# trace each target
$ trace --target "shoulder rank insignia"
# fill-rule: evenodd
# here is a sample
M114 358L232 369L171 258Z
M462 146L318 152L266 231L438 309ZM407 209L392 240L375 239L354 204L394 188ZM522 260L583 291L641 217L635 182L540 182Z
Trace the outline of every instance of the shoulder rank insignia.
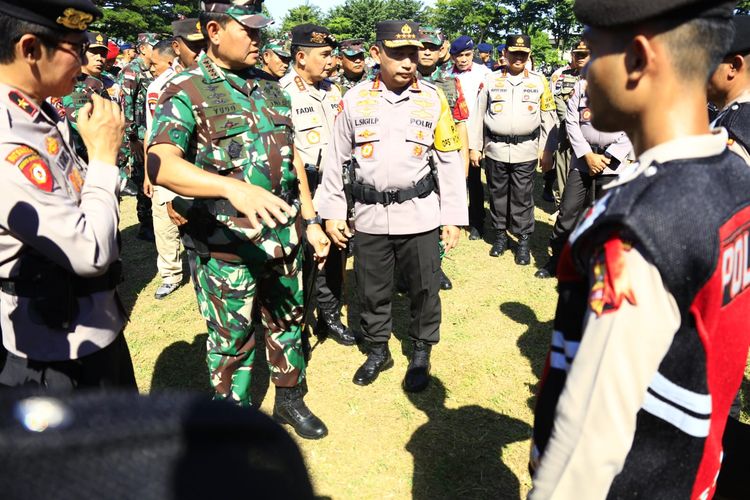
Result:
M28 114L33 117L37 114L38 110L35 105L28 100L20 93L17 91L11 90L8 95L10 100L15 104L22 110Z
M295 83L300 91L305 91L306 89L306 87L301 77L297 76L294 79Z

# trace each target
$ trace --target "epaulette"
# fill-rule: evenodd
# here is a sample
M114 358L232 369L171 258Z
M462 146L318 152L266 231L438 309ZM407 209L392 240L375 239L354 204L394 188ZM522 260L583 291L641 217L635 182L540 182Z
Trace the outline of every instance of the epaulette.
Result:
M727 129L730 138L742 144L745 149L750 151L750 102L736 103L732 105L723 117L719 120L718 125L725 127Z

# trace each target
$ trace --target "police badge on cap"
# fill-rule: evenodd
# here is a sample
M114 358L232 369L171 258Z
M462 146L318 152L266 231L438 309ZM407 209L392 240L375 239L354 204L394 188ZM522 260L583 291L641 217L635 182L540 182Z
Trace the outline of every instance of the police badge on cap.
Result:
M83 32L87 30L90 24L102 17L101 11L89 0L0 0L0 11L11 17L47 27L63 31Z
M107 37L101 33L95 32L87 32L86 34L90 49L101 48L108 49L108 37Z
M198 18L189 18L171 22L172 32L175 37L179 37L190 42L200 41L204 39L203 35L200 28L200 24Z
M520 52L531 53L531 40L528 35L518 34L513 35L509 35L506 42L506 49L510 52Z
M405 20L388 20L377 23L376 28L376 41L381 42L387 47L392 48L407 46L414 46L422 49L423 45L420 40L419 25L413 21Z
M308 23L293 27L291 31L292 41L292 46L317 47L324 47L328 46L336 48L337 43L335 38L328 29L322 26Z

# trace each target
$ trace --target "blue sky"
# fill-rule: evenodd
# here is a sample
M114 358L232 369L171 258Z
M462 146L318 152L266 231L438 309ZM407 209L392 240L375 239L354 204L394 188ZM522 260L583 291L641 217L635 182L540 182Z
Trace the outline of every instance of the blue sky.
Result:
M266 0L264 4L276 21L280 23L285 13L292 8L304 4L307 0ZM325 12L333 6L344 3L344 0L309 0L309 4L318 6ZM434 0L422 0L425 5L429 5L434 4Z

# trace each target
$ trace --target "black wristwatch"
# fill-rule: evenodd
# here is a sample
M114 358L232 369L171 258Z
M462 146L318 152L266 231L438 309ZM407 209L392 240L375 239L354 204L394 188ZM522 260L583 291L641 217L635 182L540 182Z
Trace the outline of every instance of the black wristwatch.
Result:
M317 215L313 218L308 219L304 219L305 226L314 225L316 224L322 226L322 218L318 215Z

